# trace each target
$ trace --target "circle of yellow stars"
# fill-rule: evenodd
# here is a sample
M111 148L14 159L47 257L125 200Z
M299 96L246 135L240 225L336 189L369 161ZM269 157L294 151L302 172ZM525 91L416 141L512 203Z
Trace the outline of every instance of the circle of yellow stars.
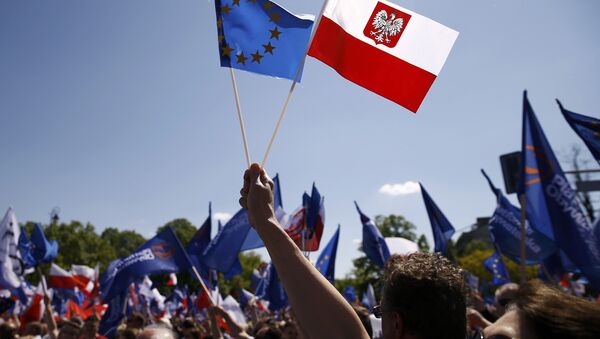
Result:
M246 63L250 58L246 55L248 55L252 58L251 63L256 63L260 64L262 59L268 54L273 55L276 48L271 42L273 40L279 40L279 38L282 33L278 28L277 23L279 22L281 15L276 12L269 12L269 21L274 23L275 25L274 29L269 29L270 37L266 44L262 44L263 53L258 49L253 53L245 54L243 50L235 55L237 64L246 65ZM225 37L223 31L223 24L222 15L229 15L236 7L239 7L242 0L232 0L231 7L228 3L220 7L220 11L221 15L217 18L218 38L222 57L229 57L231 60L231 54L235 50L225 41ZM266 11L270 11L274 6L273 2L267 1L262 6ZM246 0L247 3L257 4L257 0Z

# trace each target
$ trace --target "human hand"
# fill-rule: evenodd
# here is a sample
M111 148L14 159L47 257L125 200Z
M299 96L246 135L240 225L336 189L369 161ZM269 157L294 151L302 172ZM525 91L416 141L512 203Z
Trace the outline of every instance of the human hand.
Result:
M258 164L254 163L250 167L244 174L244 183L243 187L240 191L241 197L239 200L240 205L248 211L248 218L251 225L256 228L261 226L270 220L275 222L274 201L274 182Z

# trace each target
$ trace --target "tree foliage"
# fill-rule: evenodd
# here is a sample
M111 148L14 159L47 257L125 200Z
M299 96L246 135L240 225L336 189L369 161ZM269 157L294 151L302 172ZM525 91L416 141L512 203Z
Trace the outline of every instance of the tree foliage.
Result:
M179 239L184 246L189 242L197 231L197 227L192 224L191 222L184 218L179 218L173 220L158 228L156 232L157 234L163 231L165 228L170 226L172 228Z

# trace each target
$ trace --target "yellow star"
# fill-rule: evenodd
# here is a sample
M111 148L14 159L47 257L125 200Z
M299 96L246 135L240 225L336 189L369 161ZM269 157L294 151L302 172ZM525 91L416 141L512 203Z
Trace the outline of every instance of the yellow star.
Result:
M219 44L220 43L222 43L224 39L224 35L223 34L219 34L218 37Z
M276 13L272 13L268 16L270 16L270 21L274 22L278 22L280 18L280 14Z
M271 39L274 38L277 40L279 40L279 36L281 35L281 32L277 30L279 29L276 26L273 30L269 30L271 33L271 37L270 37Z
M237 63L240 64L240 63L244 65L245 65L245 62L248 58L244 56L244 54L242 51L241 53L237 55Z
M256 3L256 0L248 0L248 2L252 3Z
M594 134L596 137L600 137L600 132L594 132Z
M265 10L269 10L270 9L273 7L273 3L269 2L265 2L263 5L263 7Z
M220 16L217 20L217 25L220 29L223 25L223 22L221 17Z
M267 45L263 45L263 46L265 50L264 54L269 53L273 55L273 51L276 47L271 45L270 41Z
M240 0L233 0L232 3L234 5L240 6Z
M225 5L221 7L221 11L227 15L228 15L231 10L233 9L231 8L226 4L227 5Z
M264 56L260 54L259 53L258 49L256 52L257 53L251 54L252 58L252 62L256 62L260 64L260 61Z
M228 56L228 58L233 50L229 45L225 45L225 46L221 48L222 52L222 56Z

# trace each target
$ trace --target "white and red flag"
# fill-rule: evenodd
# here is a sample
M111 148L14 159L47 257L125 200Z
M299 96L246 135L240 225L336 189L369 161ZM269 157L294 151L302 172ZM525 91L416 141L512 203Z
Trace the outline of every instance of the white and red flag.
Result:
M308 54L320 60L334 69L345 78L363 87L403 106L413 112L417 111L429 89L441 70L458 36L457 32L430 19L385 0L328 0L309 50Z
M69 289L73 289L77 287L80 290L85 290L85 285L81 281L77 279L69 272L63 269L52 262L48 278L48 287L50 288Z

